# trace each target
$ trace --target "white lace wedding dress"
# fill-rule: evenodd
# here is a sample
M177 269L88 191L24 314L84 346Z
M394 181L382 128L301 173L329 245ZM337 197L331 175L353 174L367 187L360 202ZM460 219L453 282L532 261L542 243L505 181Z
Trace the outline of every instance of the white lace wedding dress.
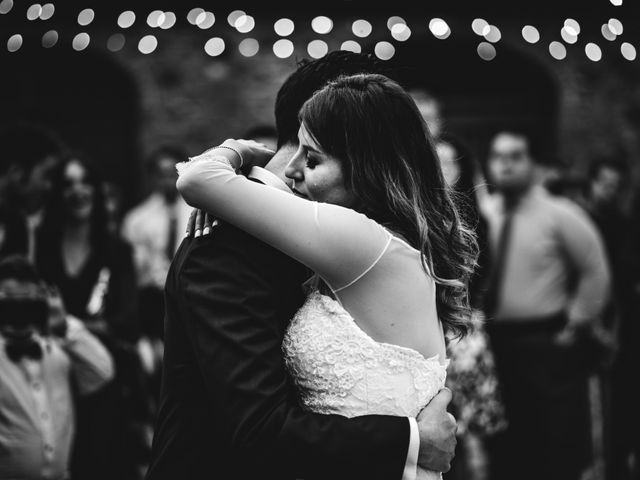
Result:
M298 388L302 405L309 410L324 414L337 414L349 417L373 414L415 417L445 384L446 366L441 364L437 356L427 359L415 350L392 344L377 342L360 329L346 310L335 300L314 290L295 316L288 329L283 344L283 349L287 366ZM441 479L441 473L418 469L418 479Z

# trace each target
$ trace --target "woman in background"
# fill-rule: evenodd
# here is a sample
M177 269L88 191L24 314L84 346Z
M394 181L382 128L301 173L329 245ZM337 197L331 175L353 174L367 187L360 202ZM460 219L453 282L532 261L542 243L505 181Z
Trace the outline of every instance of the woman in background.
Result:
M453 135L446 133L439 136L436 145L436 149L446 183L453 191L454 199L465 223L475 230L479 251L478 264L470 281L469 290L471 303L474 308L480 307L487 276L489 263L488 232L487 222L481 214L479 204L479 191L483 188L481 175L475 160L464 143Z
M447 185L451 188L461 215L468 225L475 230L479 248L478 266L470 280L469 289L470 299L473 310L473 327L467 337L449 344L450 361L448 385L454 393L453 403L459 427L458 432L461 439L450 471L445 475L448 480L477 480L486 479L487 461L484 442L495 433L505 429L506 423L493 358L488 339L483 328L484 315L482 311L482 302L490 266L487 222L481 214L478 197L478 190L484 188L478 166L465 144L453 135L443 134L438 138L436 149Z
M140 366L135 344L139 337L139 332L136 313L135 278L130 246L109 233L102 183L91 163L76 152L65 156L54 172L52 198L47 206L38 238L36 257L37 266L47 282L58 286L69 313L80 319L105 345L113 357L116 365L116 379L106 387L78 404L78 427L72 469L73 479L139 478L136 455L140 455L140 447L131 440L142 436L133 434L130 428L144 418L146 395L140 388Z

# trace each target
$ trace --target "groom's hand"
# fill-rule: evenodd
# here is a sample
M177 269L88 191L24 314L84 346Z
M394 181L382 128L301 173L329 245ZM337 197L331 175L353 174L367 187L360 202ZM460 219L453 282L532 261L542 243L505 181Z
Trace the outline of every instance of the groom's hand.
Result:
M241 171L246 175L250 170L252 166L263 167L268 163L275 153L275 152L264 145L253 140L237 139L227 139L222 144L222 146L231 147L241 155L242 161L242 166Z
M447 408L452 398L452 392L447 388L443 388L420 413L417 418L420 440L420 445L418 461L419 466L429 470L447 472L450 468L450 464L455 454L457 425L454 416L447 412Z

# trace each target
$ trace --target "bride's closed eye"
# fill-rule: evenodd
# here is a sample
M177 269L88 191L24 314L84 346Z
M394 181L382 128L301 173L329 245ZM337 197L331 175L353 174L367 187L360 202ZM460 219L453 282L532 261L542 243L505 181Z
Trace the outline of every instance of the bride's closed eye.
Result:
M311 157L307 154L306 157L306 167L310 169L314 169L319 163L317 160Z

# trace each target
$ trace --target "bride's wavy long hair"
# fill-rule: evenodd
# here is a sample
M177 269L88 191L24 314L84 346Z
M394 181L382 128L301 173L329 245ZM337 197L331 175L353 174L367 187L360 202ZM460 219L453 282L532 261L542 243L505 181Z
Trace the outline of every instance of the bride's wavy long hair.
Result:
M413 246L421 251L424 266L436 283L437 312L446 331L454 336L462 336L467 332L471 313L468 294L468 281L475 268L478 248L474 233L464 225L445 182L429 131L411 96L399 85L385 76L376 74L357 74L336 79L314 94L303 106L300 112L300 120L324 152L341 160L347 187L355 194L357 201L356 209L402 236Z

